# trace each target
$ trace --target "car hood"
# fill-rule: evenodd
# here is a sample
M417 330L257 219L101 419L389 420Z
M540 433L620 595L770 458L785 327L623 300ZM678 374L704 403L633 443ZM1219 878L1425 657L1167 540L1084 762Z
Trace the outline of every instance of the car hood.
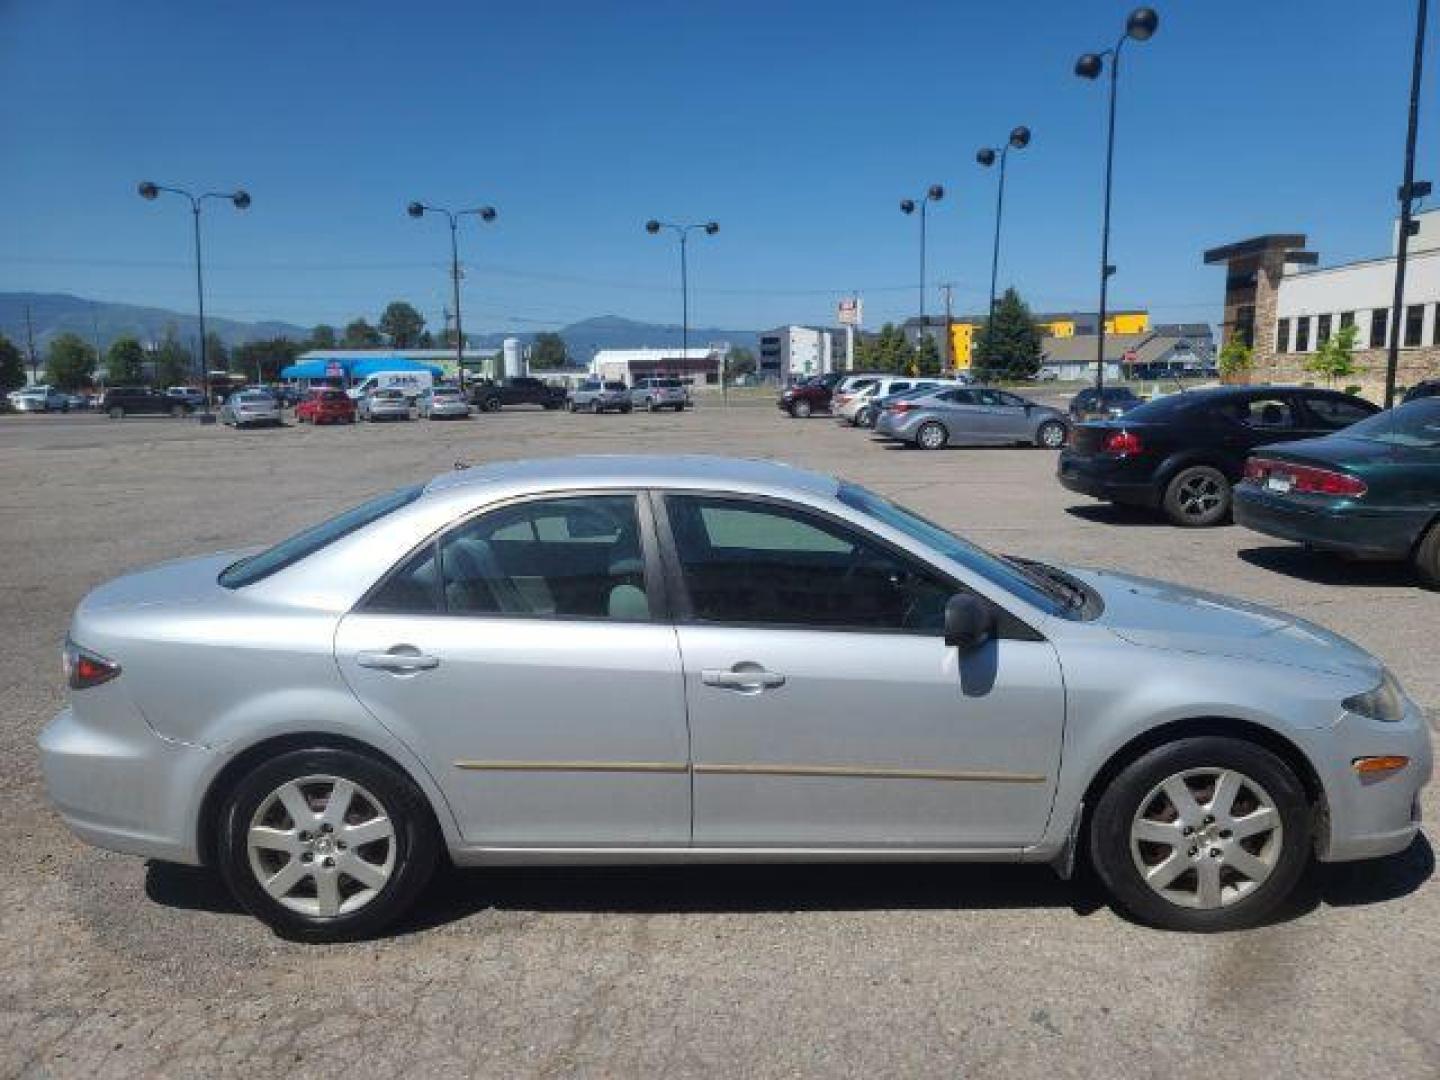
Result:
M91 591L81 602L80 612L90 612L198 602L230 592L218 584L218 576L226 567L263 548L248 548L168 561L112 580Z
M1355 678L1378 685L1383 667L1375 657L1338 634L1280 611L1226 596L1117 572L1066 568L1068 572L1093 588L1103 597L1105 608L1096 622L1127 642L1152 648L1272 663Z

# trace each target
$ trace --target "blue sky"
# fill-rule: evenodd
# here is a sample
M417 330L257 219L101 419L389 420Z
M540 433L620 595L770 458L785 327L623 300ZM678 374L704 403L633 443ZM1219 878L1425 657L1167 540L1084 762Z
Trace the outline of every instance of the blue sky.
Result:
M1113 43L1130 5L1121 0L815 2L534 0L528 3L257 2L0 0L0 290L56 291L188 310L193 303L187 212L180 201L145 203L133 191L142 178L203 190L245 186L255 203L244 215L218 203L206 211L209 309L225 316L339 323L407 297L436 324L447 294L447 240L440 220L411 221L402 210L412 197L447 205L494 203L500 220L462 233L467 329L541 330L596 313L679 322L674 243L643 233L646 217L721 221L722 233L692 245L692 324L746 328L828 320L839 295L859 289L870 326L916 309L917 225L896 204L940 181L949 193L930 218L930 282L954 281L959 310L983 307L988 281L995 175L974 164L974 151L1024 122L1035 131L1031 148L1011 156L1001 276L1041 310L1095 307L1105 91L1070 74L1076 54ZM1384 253L1401 165L1414 4L1398 0L1359 7L1350 0L1168 0L1156 38L1126 50L1120 105L1112 297L1170 320L1218 320L1222 273L1199 262L1203 248L1263 231L1305 231L1326 262ZM1417 175L1433 178L1434 101L1428 78Z

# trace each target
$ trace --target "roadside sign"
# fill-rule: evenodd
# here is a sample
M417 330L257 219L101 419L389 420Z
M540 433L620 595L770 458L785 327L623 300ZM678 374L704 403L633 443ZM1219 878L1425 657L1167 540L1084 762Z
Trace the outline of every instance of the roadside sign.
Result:
M327 362L326 371L326 378L342 378L344 374L343 366L337 361L331 361Z
M857 326L861 324L863 315L862 300L858 298L842 298L837 305L837 318L840 325Z

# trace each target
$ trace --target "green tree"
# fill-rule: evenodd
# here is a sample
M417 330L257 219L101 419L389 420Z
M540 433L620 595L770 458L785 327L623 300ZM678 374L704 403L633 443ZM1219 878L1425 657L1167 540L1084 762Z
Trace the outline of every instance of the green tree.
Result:
M337 336L335 328L328 324L318 324L310 330L307 349L334 349L337 345Z
M402 301L394 301L387 306L379 320L378 329L392 347L399 349L413 348L417 346L425 323L423 316L409 303Z
M568 350L563 339L559 334L551 332L542 332L537 335L531 347L530 360L530 368L537 370L557 369L565 366L568 360Z
M152 353L153 373L154 384L161 387L187 384L197 377L197 366L196 359L190 348L185 345L178 336L177 328L172 324L166 327L165 336ZM211 368L216 369L215 357L210 356ZM207 334L207 343L211 337Z
M1234 334L1220 351L1217 362L1219 373L1224 381L1238 383L1245 382L1253 367L1253 350L1239 334Z
M92 346L74 333L62 333L52 340L48 351L45 372L46 381L64 391L74 391L90 384L96 365L96 354Z
M107 351L105 362L105 376L107 384L114 386L136 385L142 382L144 377L145 350L136 338L127 336L115 339Z
M987 320L976 335L974 350L974 364L983 378L1005 377L1012 378L1031 378L1038 372L1042 356L1040 333L1029 308L1012 286L997 302L992 319Z
M757 369L757 361L752 351L744 347L734 347L729 350L725 359L725 364L727 375L727 381L753 374Z
M1333 387L1336 381L1355 374L1358 368L1354 361L1354 349L1358 329L1353 323L1344 327L1319 345L1315 353L1305 364L1307 370L1326 379L1327 386Z
M856 345L856 365L859 370L889 373L903 373L909 371L915 351L905 336L903 329L891 323L885 323L877 334L861 336Z
M912 363L914 370L914 374L931 376L940 374L942 364L938 344L932 334L926 333L922 335L919 346L915 349Z
M27 382L26 374L22 356L18 348L4 336L0 334L0 393L7 393L25 386Z
M294 362L304 348L300 342L281 336L271 339L247 342L236 347L232 356L232 369L255 382L274 382L280 378L280 371Z
M382 337L379 331L368 323L364 318L357 318L345 327L342 340L342 346L346 348L367 348L382 345Z

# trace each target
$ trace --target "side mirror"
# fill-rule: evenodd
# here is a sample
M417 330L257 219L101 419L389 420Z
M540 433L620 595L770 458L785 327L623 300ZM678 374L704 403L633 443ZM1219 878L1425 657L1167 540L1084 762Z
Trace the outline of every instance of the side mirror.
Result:
M946 645L955 647L963 654L974 650L993 637L996 629L996 621L992 610L983 600L969 593L961 593L953 596L947 601L944 613L944 637Z

